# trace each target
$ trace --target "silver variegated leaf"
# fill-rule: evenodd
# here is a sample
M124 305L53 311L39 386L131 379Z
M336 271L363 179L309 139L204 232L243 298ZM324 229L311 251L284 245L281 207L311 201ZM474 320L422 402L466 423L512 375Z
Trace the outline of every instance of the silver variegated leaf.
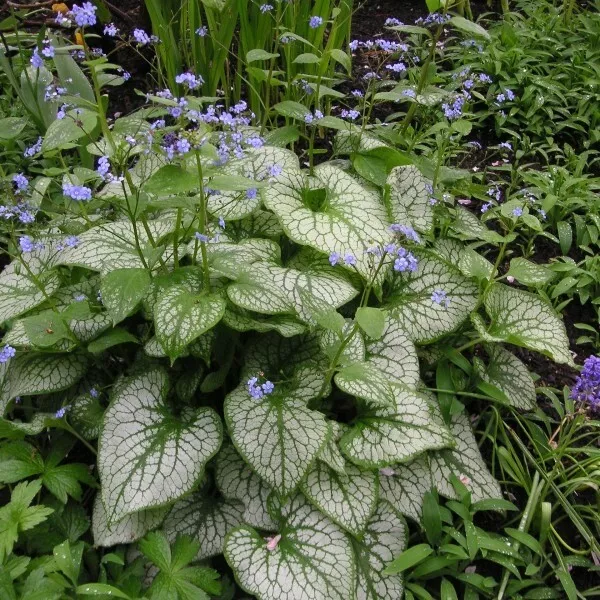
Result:
M353 535L361 535L369 519L376 507L378 496L378 484L376 472L363 470L353 465L347 465L344 474L340 474L329 467L323 462L317 461L308 473L301 486L302 491L312 503L335 522Z
M330 420L328 423L332 430L332 434L327 442L319 454L318 459L330 467L331 469L340 474L345 474L346 470L346 461L339 449L338 442L344 432L346 427L335 421Z
M235 279L245 272L254 262L270 262L277 263L280 259L280 248L276 243L270 240L249 238L249 239L242 240L238 243L222 242L217 244L207 244L207 251L209 260L213 268L221 274L231 279Z
M176 417L169 410L165 402L168 385L166 373L160 369L153 369L130 378L118 385L111 403L105 414L104 424L99 444L98 468L102 485L102 498L107 511L109 523L116 522L128 514L145 509L162 506L177 499L191 490L201 475L205 464L219 449L222 435L222 427L219 417L212 409L204 408Z
M387 302L387 307L399 326L417 343L431 342L455 330L469 315L476 305L478 291L476 286L453 266L425 251L417 251L418 267L416 273L401 273L395 277L393 290ZM448 299L448 306L443 302L439 304L431 297L437 291L445 292Z
M423 501L425 494L433 489L433 483L427 453L409 463L381 469L379 478L380 486L380 498L385 499L400 512L416 521L420 521L422 512Z
M222 553L226 534L233 529L241 524L243 519L244 507L241 502L210 498L202 493L196 493L182 499L175 503L164 522L163 529L169 541L174 542L178 535L187 535L200 544L200 546L196 559L201 560Z
M87 359L81 355L71 354L58 354L30 353L18 356L10 360L1 389L0 405L3 410L10 400L18 396L27 396L60 391L68 388L74 384L85 374L87 366Z
M94 502L92 518L92 530L95 546L108 547L120 544L130 544L138 540L148 532L156 528L160 525L168 511L167 507L150 510L143 510L126 516L115 524L109 524L104 506L98 493Z
M226 422L233 442L238 451L262 479L283 495L290 493L300 482L314 461L330 435L330 431L323 415L306 407L306 402L299 390L289 390L277 385L274 392L259 399L255 399L250 396L244 383L226 397L224 408Z
M522 410L533 410L536 406L536 394L534 382L527 367L522 361L500 345L495 344L485 346L489 359L487 366L475 356L474 363L477 374L486 382L495 386L503 392L513 407Z
M388 381L402 384L409 387L416 387L419 383L419 362L414 344L396 320L387 312L383 335L377 340L366 339L366 362L379 370Z
M569 350L569 342L563 322L556 314L552 307L537 295L501 284L496 283L487 292L484 299L484 304L492 323L487 329L488 333L496 338L500 338L509 343L525 347L547 355L557 362L573 365L573 359Z
M356 600L397 600L403 597L403 581L401 575L383 575L384 568L405 549L407 536L407 527L405 522L389 502L381 501L377 504L377 509L368 522L363 536L358 540L353 540L357 559Z
M105 274L117 269L135 269L144 267L136 247L135 236L132 225L129 221L117 221L96 226L79 236L80 243L76 247L66 248L59 253L54 261L57 264L79 266ZM148 221L149 230L156 242L174 229L175 225L174 220L164 220ZM149 244L149 238L141 223L136 223L138 232L139 243L142 249Z
M386 212L378 192L365 187L351 175L330 164L322 164L314 170L314 179L309 179L305 172L298 170L285 170L274 183L263 191L264 204L278 215L288 236L297 243L309 246L327 254L335 252L342 256L351 252L357 259L356 269L365 277L371 276L372 265L365 250L374 245L382 245L389 240ZM312 209L304 199L311 189L324 189L326 196L322 206Z
M306 314L301 296L301 290L309 290L318 299L335 308L342 306L356 296L358 292L341 272L337 272L332 268L323 268L319 265L302 271L291 268L281 267L273 263L257 262L248 270L239 276L236 282L229 285L227 291L230 300L239 307L259 313L272 314L295 314L308 323L311 319L311 314Z
M213 327L220 321L225 311L226 302L222 295L215 293L199 293L182 284L169 287L158 296L154 311L154 319L156 336L165 353L173 360L182 354L188 344Z
M451 483L451 475L457 476L471 493L472 502L476 502L485 499L502 498L502 492L499 484L489 471L483 459L466 413L462 413L452 417L450 428L456 444L455 448L428 454L433 482L440 494L450 498L458 498Z
M336 374L334 379L337 386L343 391L358 398L367 400L374 405L386 407L395 407L396 397L395 384L390 383L382 374L381 371L371 364L363 362L364 363L355 363L343 368Z
M405 462L427 450L445 447L453 443L450 433L435 420L427 399L422 395L412 390L398 386L394 387L396 395L396 406L388 408L376 407L368 409L357 419L355 423L340 439L340 449L356 465L368 468L388 466L398 462Z
M70 422L73 426L85 439L90 440L96 439L99 435L105 409L101 404L98 398L94 398L88 393L77 396L69 406L69 418Z
M215 477L216 483L224 497L242 502L244 506L243 522L259 529L274 530L277 525L268 512L267 502L271 489L247 464L229 443L223 447L217 456Z
M389 189L387 196L387 204L390 220L394 223L409 225L419 232L426 233L431 232L433 225L433 208L430 202L430 194L427 189L428 180L424 177L415 165L401 166L393 168L388 177L387 182Z
M271 331L275 331L284 337L291 337L303 334L306 330L306 326L290 315L264 315L245 310L241 308L237 307L228 306L223 316L223 323L237 331L248 331L253 330L261 333L265 333Z
M0 323L16 317L41 304L60 287L60 279L57 273L46 269L47 251L40 250L21 257L26 262L27 268L18 261L14 261L5 267L0 274ZM29 270L37 278L37 284L29 274Z
M298 168L298 159L296 154L288 150L272 146L265 146L255 149L251 148L246 150L243 158L229 160L220 170L224 175L239 176L258 181L265 179L271 166L276 165L286 169ZM212 193L208 196L207 207L209 212L216 216L221 216L227 221L243 219L258 209L261 204L261 198L260 193L248 194L244 191L240 192L223 191L216 193Z
M281 538L267 541L252 528L244 526L234 530L226 537L225 556L242 588L262 600L347 600L352 597L355 584L356 569L351 546L346 534L341 529L308 503L302 495L297 495L282 508L284 523L278 534Z

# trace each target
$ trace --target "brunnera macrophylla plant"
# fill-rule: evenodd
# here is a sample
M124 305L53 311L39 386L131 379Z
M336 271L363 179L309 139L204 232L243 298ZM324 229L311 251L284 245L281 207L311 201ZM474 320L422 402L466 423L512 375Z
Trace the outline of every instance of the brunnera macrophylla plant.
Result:
M501 490L481 456L461 396L466 378L440 377L431 388L431 372L452 359L486 392L477 398L508 403L525 410L535 407L535 389L527 368L510 350L511 344L528 348L565 363L572 363L564 327L550 307L533 294L496 282L502 252L494 266L452 235L452 228L440 228L428 181L414 164L392 168L383 186L367 182L343 159L304 169L295 153L265 142L242 101L228 109L198 94L198 76L180 78L187 92L179 97L167 89L148 95L148 105L130 116L107 121L100 73L103 59L87 60L95 103L73 96L31 155L32 169L55 157L63 166L59 176L15 174L12 199L16 216L9 249L13 260L0 275L0 320L6 329L0 354L0 435L13 438L38 434L50 427L64 428L96 455L100 484L93 507L93 534L98 547L135 542L152 530L161 530L171 542L183 533L198 542L197 560L224 554L242 588L262 599L397 599L403 594L401 575L384 575L384 569L407 545L406 517L419 521L425 494L432 489L453 498L458 481L468 489L474 502L501 497ZM68 167L64 155L78 145L94 160L91 167ZM477 345L482 351L470 362L462 353ZM37 211L33 222L23 222L23 211ZM339 139L358 135L350 123ZM59 80L48 61L43 68Z

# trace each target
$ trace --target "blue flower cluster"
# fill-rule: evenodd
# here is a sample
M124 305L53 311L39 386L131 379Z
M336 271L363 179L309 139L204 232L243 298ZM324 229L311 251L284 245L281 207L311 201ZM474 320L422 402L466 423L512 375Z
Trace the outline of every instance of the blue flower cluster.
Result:
M0 352L0 363L5 363L9 360L15 356L16 352L15 348L7 344L4 347Z
M21 236L19 239L19 245L21 252L26 253L31 252L35 250L40 250L44 248L44 244L40 242L34 242L30 236Z
M439 289L437 289L432 292L431 298L432 302L433 302L448 309L450 303L450 299L447 295L446 291Z
M272 393L275 387L273 383L268 380L261 384L258 383L258 377L251 377L247 382L247 389L249 394L252 398L257 400L262 398L266 395L268 395Z
M585 360L582 370L571 390L571 398L580 402L589 404L593 410L600 410L600 358L596 356L592 355Z
M91 200L92 196L92 190L88 187L65 182L62 187L63 195L77 201L87 201Z

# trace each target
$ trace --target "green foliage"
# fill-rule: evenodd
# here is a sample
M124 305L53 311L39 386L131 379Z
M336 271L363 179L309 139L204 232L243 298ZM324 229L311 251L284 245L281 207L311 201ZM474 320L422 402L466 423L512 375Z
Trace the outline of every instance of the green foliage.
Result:
M570 301L597 306L598 188L594 144L598 110L576 96L594 84L598 19L590 12L564 13L542 0L498 22L469 21L469 2L427 3L439 15L413 26L390 23L383 41L351 45L346 53L352 2L275 2L271 9L235 0L147 2L156 42L153 76L173 93L157 92L132 114L109 120L107 89L125 82L108 58L92 56L83 26L82 62L74 62L66 38L8 34L19 58L0 57L8 97L19 98L21 110L0 114L4 207L0 245L8 263L0 275L0 495L0 592L8 598L118 597L133 600L185 600L253 594L261 600L443 598L579 598L598 592L578 576L598 555L596 422L587 405L552 387L549 372L576 366L562 314ZM357 53L372 75L354 82L361 92L345 97L339 84L353 73L351 55ZM37 70L29 61L31 45L40 50L50 42L56 50ZM188 69L206 80L196 86L174 81ZM41 104L49 83L66 86L64 93ZM585 321L586 343L597 343L596 324ZM479 157L469 139L485 132ZM548 39L555 39L559 60L548 56ZM141 43L122 35L119 43L136 50ZM214 98L219 88L229 90L222 104ZM40 132L40 145L22 155ZM343 111L332 105L332 97L347 103ZM570 73L560 63L569 55Z

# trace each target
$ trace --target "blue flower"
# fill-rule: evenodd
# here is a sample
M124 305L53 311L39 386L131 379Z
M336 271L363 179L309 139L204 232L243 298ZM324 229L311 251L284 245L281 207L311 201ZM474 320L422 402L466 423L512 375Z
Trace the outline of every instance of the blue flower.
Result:
M446 103L442 104L442 108L446 117L450 120L454 120L459 118L462 114L463 107L465 99L463 96L458 96L452 104Z
M400 247L397 251L397 257L394 262L394 267L393 267L396 272L415 272L418 268L418 262L415 256L404 248Z
M352 96L359 98L361 98L365 95L364 94L361 90L356 89L351 91Z
M75 185L68 182L64 182L62 187L63 195L71 198L77 201L86 201L91 200L92 196L92 192L90 188L83 186Z
M275 386L272 382L267 380L263 385L262 383L262 389L265 394L269 394L273 392Z
M498 147L504 149L509 150L507 151L512 151L512 145L509 143L511 142L501 142Z
M260 5L260 12L264 14L274 9L273 5L264 3L266 4L264 4Z
M403 235L408 239L416 243L420 243L420 238L417 232L411 227L406 225L400 224L393 224L388 228L395 233L399 233Z
M69 407L67 406L61 408L57 411L56 412L54 416L56 419L60 419L64 417Z
M52 45L50 40L44 40L43 45L42 51L41 52L44 57L49 58L53 58L55 55L55 49Z
M319 16L311 16L309 20L309 27L315 29L319 27L323 24L323 18Z
M115 23L110 23L104 27L103 34L109 37L115 37L117 36L119 32L117 28L114 24Z
M67 247L73 248L77 247L80 243L80 239L76 236L68 236L64 241L64 245Z
M98 165L96 170L99 175L104 179L109 172L111 167L110 166L110 162L108 156L102 156L98 161Z
M90 2L84 2L82 6L78 6L77 4L73 4L71 12L76 23L79 27L96 25L96 7Z
M431 298L432 302L442 306L448 307L450 303L450 298L447 297L447 293L443 290L437 289L432 292Z
M355 120L360 117L361 113L357 110L347 110L345 109L341 111L340 116L343 118L347 118L351 120Z
M282 173L283 169L280 165L276 164L274 164L268 168L268 172L269 176L273 177L277 177Z
M600 358L596 356L592 355L585 360L582 370L571 390L571 398L580 402L589 404L592 409L596 410L600 409Z
M21 173L18 173L13 176L12 180L18 192L22 192L26 190L29 186L29 182L26 176Z
M340 255L336 252L332 252L329 257L329 262L331 266L333 266L337 265L340 260Z
M24 157L30 158L41 151L42 144L43 140L44 139L40 136L36 142L30 146L26 148L23 154Z
M82 293L78 293L73 296L73 300L76 302L81 302L85 300L86 300L86 295Z
M176 83L185 85L190 89L194 90L201 86L204 82L203 78L199 75L197 76L189 72L178 74L175 79Z
M396 18L390 17L391 18L387 18L384 24L385 26L390 27L402 26L403 24L400 20Z
M2 350L0 352L0 363L6 363L9 359L14 357L16 353L16 349L11 346L7 344L6 344Z
M199 232L196 232L195 234L195 238L201 242L203 243L207 243L209 241L209 237L206 235Z
M89 391L89 395L93 398L98 398L99 396L99 392L95 387L91 387Z
M352 254L350 253L346 253L344 257L344 263L349 266L355 266L357 263L356 257Z
M480 210L481 210L481 213L484 213L488 211L491 207L491 203L489 202L483 204Z
M196 34L201 37L205 37L208 33L208 28L207 26L203 26L195 30L195 32Z
M39 249L43 249L43 244L38 242L34 242L30 236L21 236L19 239L19 245L22 253L28 253Z
M512 211L512 215L516 217L520 217L523 213L523 209L520 207L515 207Z
M400 62L392 64L386 65L386 69L387 69L396 73L401 73L405 71L406 71L406 65L401 62Z
M149 36L143 29L137 28L133 30L132 36L134 40L140 45L144 46L150 44L153 40L154 36Z
M218 222L220 228L225 229L226 225L224 218L221 216L218 217Z
M246 197L249 199L255 199L257 196L257 188L251 188L246 191Z
M31 65L36 69L38 69L42 67L44 63L42 58L39 54L39 51L37 47L34 50L30 60Z

